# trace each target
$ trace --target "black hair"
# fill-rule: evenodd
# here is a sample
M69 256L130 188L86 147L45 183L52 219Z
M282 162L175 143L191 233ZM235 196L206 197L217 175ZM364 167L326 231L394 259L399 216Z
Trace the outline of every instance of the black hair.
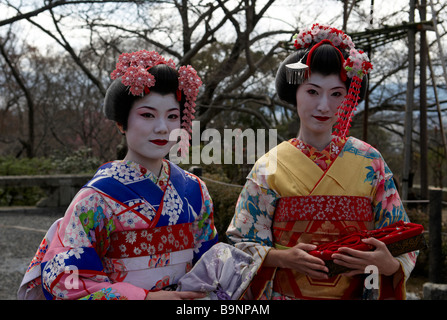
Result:
M115 79L107 90L104 102L104 111L107 118L113 120L122 125L124 130L127 130L127 123L130 110L134 102L143 96L135 96L128 90L130 89L121 83L121 78ZM149 88L150 92L156 92L162 95L173 94L177 98L177 90L179 86L178 76L178 71L164 64L159 64L149 69L149 71L155 78L155 85ZM180 106L180 120L183 116L183 112L185 101L185 97L182 91L181 95Z
M310 73L319 73L325 76L335 74L339 75L343 67L343 66L339 51L330 44L322 44L313 51L310 63ZM310 48L308 49L301 49L290 54L281 64L277 72L276 77L275 84L278 95L280 99L295 106L297 105L296 94L299 84L288 84L286 76L286 65L298 62L306 63L308 54ZM368 80L366 75L362 80L362 85L359 96L359 102L363 100L366 94ZM340 50L345 60L350 55L347 51ZM347 89L350 87L351 79L348 77L345 83Z

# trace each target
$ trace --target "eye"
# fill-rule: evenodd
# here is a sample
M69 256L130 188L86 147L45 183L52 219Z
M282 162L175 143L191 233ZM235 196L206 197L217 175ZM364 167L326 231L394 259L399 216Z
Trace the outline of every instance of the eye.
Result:
M307 92L308 94L313 95L318 94L318 92L314 89L308 89Z
M143 113L141 113L141 116L145 118L155 118L154 114L147 112Z
M333 91L332 96L336 97L340 97L345 95L341 92L334 92Z
M179 115L177 114L170 114L169 116L168 114L168 119L175 120L179 118Z

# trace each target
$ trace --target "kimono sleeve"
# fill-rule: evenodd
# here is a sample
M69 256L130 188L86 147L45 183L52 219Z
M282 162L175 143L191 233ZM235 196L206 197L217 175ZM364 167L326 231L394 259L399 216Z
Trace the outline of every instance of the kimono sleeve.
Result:
M195 241L194 256L193 263L199 260L202 255L218 242L218 237L217 230L214 224L214 209L212 199L206 186L204 182L200 178L196 177L200 185L201 195L202 199L202 203L201 210L193 224L194 235Z
M115 228L113 216L113 204L107 202L99 192L89 188L84 188L76 195L68 209L44 257L41 265L42 281L42 288L46 299L101 299L105 300L112 299L145 299L147 291L127 283L120 282L114 283L109 279L104 269L102 258L108 250L110 243L110 234Z
M393 174L381 156L379 159L373 161L373 167L376 172L377 181L375 195L373 201L373 208L375 216L375 228L378 229L392 224L399 221L409 221L408 217L402 202L400 196L393 178ZM394 291L393 295L404 299L405 287L405 283L415 266L418 253L418 250L400 255L395 257L399 262L401 266L400 270L393 276L392 282L389 287Z
M262 163L257 162L247 178L247 180L239 196L236 206L234 216L228 228L227 233L228 238L231 244L251 255L256 259L263 261L268 252L273 246L272 226L276 203L278 199L278 195L268 187L265 177L259 174L262 170Z

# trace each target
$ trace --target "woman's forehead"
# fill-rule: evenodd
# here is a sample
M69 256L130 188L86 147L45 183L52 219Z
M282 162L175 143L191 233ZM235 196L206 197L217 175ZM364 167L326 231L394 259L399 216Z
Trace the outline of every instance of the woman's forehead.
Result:
M155 110L160 111L165 111L175 109L179 110L180 106L174 94L167 94L163 95L156 92L152 92L135 101L133 105L134 108L146 108Z

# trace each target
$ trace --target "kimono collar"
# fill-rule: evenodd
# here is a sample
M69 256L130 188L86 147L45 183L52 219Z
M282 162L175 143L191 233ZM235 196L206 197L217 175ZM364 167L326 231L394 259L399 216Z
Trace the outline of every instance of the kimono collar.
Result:
M153 173L149 170L143 166L133 161L127 160L117 160L112 162L110 166L103 170L99 170L97 174L103 174L114 178L122 183L131 183L137 181L137 180L148 179L158 186L164 191L168 183L170 174L170 166L167 160L163 159L162 168L158 177Z

